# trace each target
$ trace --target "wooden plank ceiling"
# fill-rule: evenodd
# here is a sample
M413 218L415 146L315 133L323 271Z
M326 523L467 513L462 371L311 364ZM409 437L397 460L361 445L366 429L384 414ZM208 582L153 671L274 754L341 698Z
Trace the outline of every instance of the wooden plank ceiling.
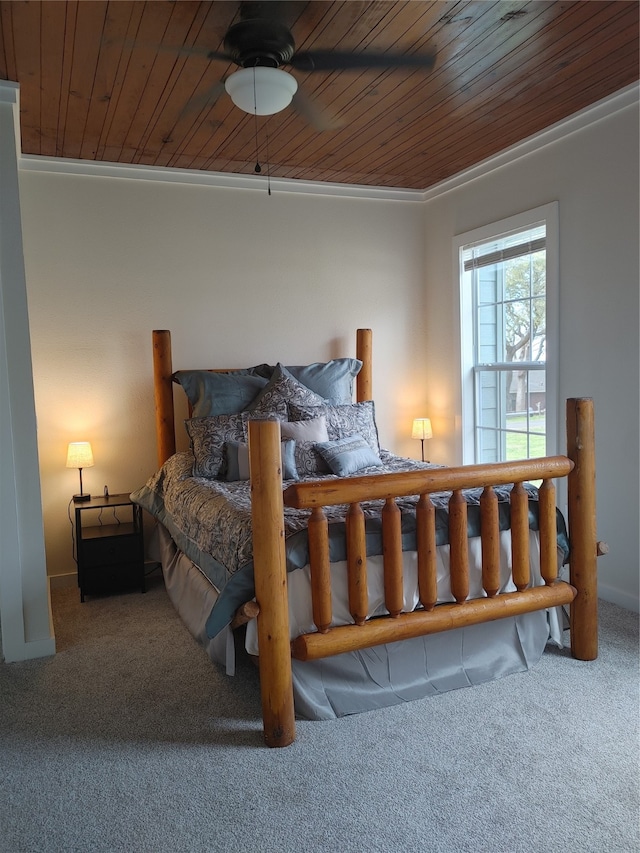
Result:
M254 118L235 107L225 92L214 98L210 95L237 65L206 57L207 50L222 51L225 32L239 18L239 2L101 2L97 0L0 3L0 78L20 83L22 150L27 154L251 175L257 159L268 166L271 175L285 178L424 190L638 80L638 1L627 2L513 2L506 0L379 2L319 0L279 4L299 50L397 51L407 54L436 52L434 69L355 70L326 72L293 72L303 92L336 120L333 129L320 131L291 107L274 116Z

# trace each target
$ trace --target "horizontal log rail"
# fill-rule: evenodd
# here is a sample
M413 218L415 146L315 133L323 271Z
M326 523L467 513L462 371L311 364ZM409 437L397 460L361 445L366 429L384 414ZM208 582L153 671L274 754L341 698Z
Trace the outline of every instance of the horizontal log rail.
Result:
M573 462L563 455L537 459L455 467L435 468L396 473L363 476L337 480L292 483L284 492L284 505L292 508L311 509L316 506L346 504L431 493L510 484L532 480L539 480L567 476L573 467Z
M313 660L373 646L445 631L518 615L546 608L572 603L576 595L576 589L564 581L557 581L552 585L530 589L523 592L504 593L494 598L473 599L459 604L441 604L431 612L420 610L404 613L394 620L383 617L372 619L354 629L353 625L339 626L326 633L313 633L301 635L292 641L291 648L293 658L303 661Z

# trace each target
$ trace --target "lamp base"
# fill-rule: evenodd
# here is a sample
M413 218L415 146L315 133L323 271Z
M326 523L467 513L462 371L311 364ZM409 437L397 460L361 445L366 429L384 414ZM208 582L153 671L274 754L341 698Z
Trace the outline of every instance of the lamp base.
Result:
M84 493L82 494L77 494L73 495L73 501L76 502L83 502L91 500L91 495L89 494Z

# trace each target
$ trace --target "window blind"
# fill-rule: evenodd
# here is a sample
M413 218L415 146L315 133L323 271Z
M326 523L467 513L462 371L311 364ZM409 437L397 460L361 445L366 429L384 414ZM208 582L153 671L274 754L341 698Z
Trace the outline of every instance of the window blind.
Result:
M540 237L540 238L528 240L519 244L506 247L475 256L468 257L464 259L464 270L468 271L492 265L512 259L528 255L546 249L546 237ZM475 247L480 250L484 247Z

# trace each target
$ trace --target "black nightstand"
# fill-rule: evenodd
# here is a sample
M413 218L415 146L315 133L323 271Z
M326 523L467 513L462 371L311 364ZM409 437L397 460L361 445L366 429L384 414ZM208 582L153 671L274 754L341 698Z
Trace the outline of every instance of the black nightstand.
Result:
M143 524L142 509L131 501L127 493L94 498L81 502L74 502L77 549L78 582L82 603L86 595L111 593L139 586L141 593L145 591Z

